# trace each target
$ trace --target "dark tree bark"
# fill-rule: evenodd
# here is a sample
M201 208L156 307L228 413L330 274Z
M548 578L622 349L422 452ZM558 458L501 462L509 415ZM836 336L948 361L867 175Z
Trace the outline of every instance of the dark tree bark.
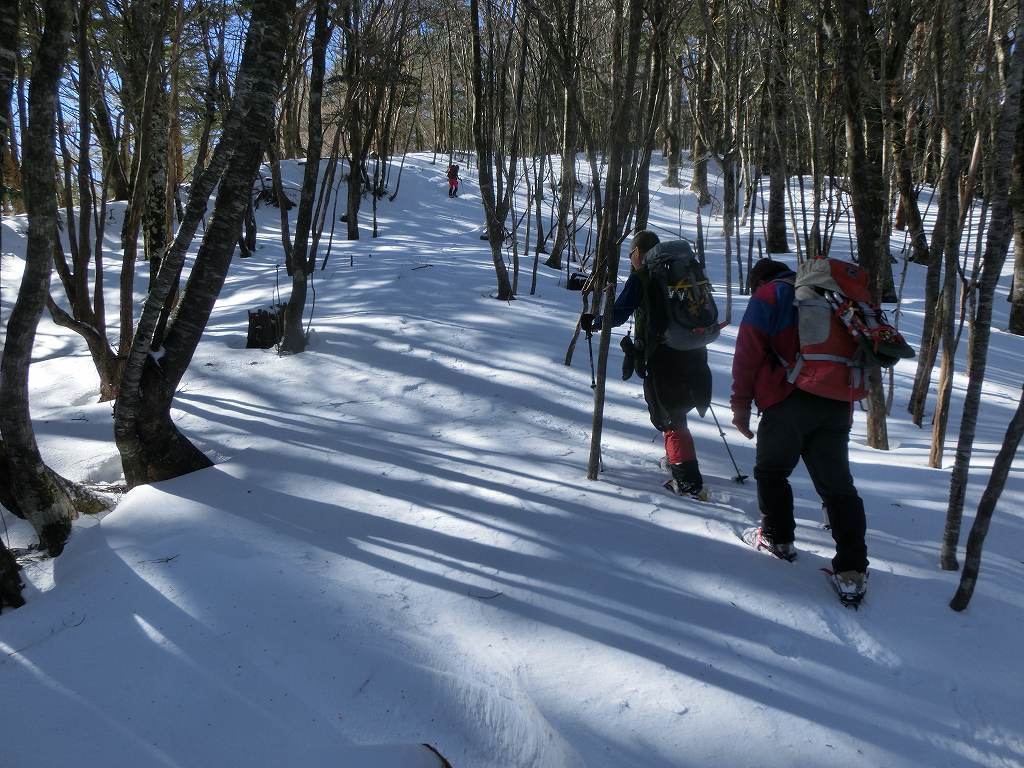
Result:
M311 55L311 68L307 125L308 139L306 162L300 195L294 243L288 263L288 270L292 278L292 290L287 306L282 351L296 353L305 350L306 340L302 325L309 274L315 267L316 255L315 248L309 247L311 233L314 225L313 214L323 146L322 97L326 65L326 53L332 30L329 24L327 0L316 0Z
M925 281L924 314L920 347L912 392L907 406L915 425L922 426L927 398L931 383L932 371L937 355L941 330L945 325L940 297L943 259L946 247L947 215L957 216L955 187L949 187L950 173L944 173L939 182L938 196L939 200L931 243ZM946 2L938 2L935 7L935 15L932 27L932 50L935 74L934 91L935 104L940 118L933 121L935 131L940 133L944 161L935 164L948 171L948 163L955 163L953 178L958 177L961 151L960 127L958 120L953 135L942 128L949 123L950 98L959 105L961 94L948 92L946 83L942 80L943 64L947 77L958 77L954 73L961 70L960 60L947 57L946 38ZM956 146L947 145L955 139ZM952 205L953 213L947 213Z
M17 0L0 4L0 185L8 183L5 161L8 153L7 140L11 136L13 127L10 123L10 96L14 83L17 55L17 34L20 23ZM22 600L22 582L17 577L17 565L7 551L0 543L0 592L0 610L5 598L11 606L18 607L18 600ZM0 503L17 516L24 518L25 514L19 509L12 485L6 451L2 437L0 437ZM0 236L0 259L3 259L3 242ZM0 197L0 207L4 199ZM1 236L4 227L0 227Z
M158 72L157 91L154 97L153 109L147 139L152 143L142 218L142 227L144 238L144 253L150 267L150 281L154 279L159 270L160 259L168 243L168 226L166 213L170 135L169 118L169 95L166 90L166 75L162 66Z
M709 149L705 144L701 130L695 130L692 153L693 174L690 188L698 197L698 205L702 207L710 204L712 200L708 185L707 166L709 155ZM696 116L704 106L704 102L710 98L712 75L712 67L710 54L706 50L700 60L700 78L696 91L696 98L691 98L691 111L695 113L695 123L699 120Z
M178 431L169 414L173 395L190 362L226 276L239 235L267 137L271 136L285 44L295 0L257 0L253 5L233 105L211 163L191 189L186 214L144 306L127 361L115 409L115 435L129 486L176 477L210 465L209 460ZM149 354L151 340L164 303L179 275L186 250L202 216L210 191L220 181L215 207L174 318L168 325L159 360Z
M363 99L350 88L346 104L349 151L349 167L347 181L347 195L346 212L347 238L351 240L359 240L358 218L362 197L364 174L363 158L359 151L364 142L364 128ZM361 25L358 16L358 8L346 4L343 13L346 54L345 76L349 83L355 83L360 76L360 51Z
M980 501L967 543L965 563L958 588L949 605L954 611L961 611L967 608L974 591L980 570L983 545L989 529L991 520L1004 487L1006 480L1024 433L1024 389L1006 432L1003 443L996 457L990 478Z
M995 123L997 127L991 163L991 219L988 230L982 273L977 289L977 301L969 345L969 380L964 402L955 460L950 482L950 495L940 559L941 568L955 571L958 566L956 550L958 545L971 456L975 436L988 355L995 290L1004 265L1013 229L1008 192L1011 161L1015 151L1019 154L1024 150L1024 132L1021 128L1021 85L1024 78L1024 49L1019 46L1014 48L1005 86L1005 95ZM1018 19L1017 34L1024 35L1024 12Z
M148 41L148 56L127 70L132 76L125 76L123 83L129 94L135 96L137 113L136 126L138 133L130 175L130 195L122 229L122 246L123 252L120 281L120 338L117 351L122 359L131 342L134 325L134 281L138 250L138 241L145 214L151 163L157 138L153 136L154 113L163 94L162 67L164 40L163 31L169 11L169 0L161 0L152 4L153 15L146 16L140 27L149 34L143 38ZM138 11L141 15L147 3L138 5Z
M963 95L966 41L966 0L946 0L948 13L947 20L950 43L950 60L946 66L946 79L944 85L946 104L943 132L943 161L944 165L940 201L946 201L943 223L944 278L940 296L941 310L941 325L938 330L942 348L942 354L929 459L929 466L939 468L942 461L952 388L956 349L955 318L958 261L961 236L959 190L963 136Z
M559 187L559 195L555 239L552 251L545 263L549 268L562 269L561 254L568 246L572 230L570 215L574 203L576 176L576 133L575 112L572 107L569 95L566 93L563 98L562 142ZM572 78L571 72L568 77Z
M25 519L26 515L22 510L14 490L10 464L4 442L0 438L0 505L20 519Z
M502 255L501 249L504 237L504 226L508 211L508 198L495 191L495 149L492 128L487 122L485 95L484 88L479 0L470 0L469 10L472 35L472 69L474 100L473 132L478 162L479 185L487 223L487 231L497 283L497 299L506 301L514 298L511 282Z
M603 294L604 314L600 337L591 442L587 475L590 480L598 479L601 460L601 443L608 359L621 244L626 214L624 193L628 139L635 109L631 102L637 77L641 31L643 20L643 0L629 0L625 14L621 2L614 5L616 14L613 48L612 83L612 104L606 153L607 167L604 201L599 227L596 260L604 267L596 273L596 283Z
M65 194L69 241L72 260L69 267L59 246L55 250L57 268L71 311L67 312L48 296L47 307L54 322L79 334L87 345L100 381L99 401L109 401L115 397L119 370L117 358L108 340L103 300L104 280L102 249L106 219L94 209L91 152L93 122L87 110L79 110L78 141L79 150L77 164L72 160L61 131L61 145L65 168ZM90 0L81 0L78 7L77 48L79 67L78 89L80 102L88 104L92 99L94 68L87 34L82 34L82 30L87 30L92 7ZM79 210L76 229L72 193L74 173L73 166L77 168L77 187ZM95 219L97 226L96 238L93 244L91 225ZM107 191L102 192L101 209L105 204ZM90 290L90 270L95 282Z
M12 90L16 73L16 54L18 46L18 30L20 22L19 0L5 0L0 6L0 185L5 182L6 157L8 152L8 141L12 134L12 127L9 123L11 113L9 108ZM0 197L0 205L4 201Z
M90 64L91 68L89 76L96 86L91 92L91 98L95 135L101 150L104 168L109 168L107 182L111 199L118 200L128 200L130 193L130 185L120 146L121 137L115 134L114 124L108 107L102 79L96 69L94 64Z
M570 215L574 207L576 176L576 159L578 136L577 117L572 98L577 88L576 16L577 6L575 0L566 0L565 9L559 40L562 47L561 56L562 102L561 151L558 206L554 244L545 265L555 269L562 269L561 254L569 246L569 239L573 236Z
M4 607L17 608L24 605L25 601L21 593L23 586L19 573L20 567L14 557L0 540L0 614Z
M56 96L70 41L72 7L69 0L48 0L44 6L44 27L34 59L29 98L29 117L25 143L25 199L29 222L26 250L26 264L17 300L8 322L0 379L0 429L8 462L13 493L22 511L38 535L40 546L52 556L60 554L71 531L71 520L81 512L98 512L106 506L103 501L60 476L44 464L37 445L29 411L29 366L38 323L48 295L54 252L58 241L55 144L56 138Z
M301 89L300 83L304 77L305 60L304 56L305 36L310 8L307 4L296 10L293 28L286 50L284 67L287 74L286 86L283 90L283 98L280 125L283 146L284 158L288 159L300 157L304 154L300 134Z
M279 217L282 239L282 246L286 265L290 265L292 261L292 245L288 212L293 205L291 201L286 194L283 187L280 166L280 159L278 151L278 140L276 136L270 141L268 148L268 158L271 170L273 191L279 211Z
M665 183L667 187L676 188L680 187L679 171L682 163L682 153L683 141L682 134L683 108L684 100L682 90L680 66L679 60L671 63L667 72L668 90L666 104L666 117L663 129L667 147L666 155L667 165L667 173Z
M634 230L647 230L650 212L650 165L654 150L658 117L662 113L666 87L664 45L664 33L667 23L663 4L656 1L650 9L654 37L651 41L646 64L647 74L638 115L638 140L639 162L632 162L637 166L633 182L635 206Z
M769 253L786 253L790 251L787 235L785 208L787 177L786 156L789 121L786 116L786 103L791 97L786 82L787 55L786 50L787 0L772 0L770 8L771 20L771 70L766 76L771 113L769 201L767 207L766 246Z
M889 262L888 239L885 232L879 146L871 147L865 139L865 133L881 133L877 98L864 92L863 81L871 71L877 71L879 53L865 0L852 0L840 6L842 32L840 41L841 89L845 115L847 151L847 165L856 231L858 262L872 277L872 299L877 302L881 297L883 262ZM881 379L876 369L873 373L869 396L868 443L872 447L888 451L886 418Z
M10 107L11 96L16 74L18 41L18 32L20 21L19 0L8 0L0 5L0 212L5 204L5 197L10 196L12 205L16 205L16 195L6 191L21 187L20 174L14 148L12 118ZM0 259L2 259L2 237L0 237Z
M1008 326L1009 332L1019 335L1024 335L1024 152L1021 148L1021 133L1024 128L1020 122L1018 128L1018 145L1013 157L1010 193L1010 201L1013 223L1014 269L1009 300L1011 304Z
M917 201L917 196L914 184L911 152L908 144L912 127L907 121L905 107L899 95L893 92L896 88L899 81L895 80L892 92L893 152L897 188L900 194L899 209L903 225L910 233L911 249L911 259L917 264L928 264L930 259L928 243Z

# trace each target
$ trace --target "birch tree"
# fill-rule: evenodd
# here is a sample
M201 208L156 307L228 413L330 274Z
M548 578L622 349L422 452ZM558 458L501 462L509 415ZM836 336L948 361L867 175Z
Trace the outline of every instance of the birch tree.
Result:
M267 138L271 136L285 48L295 0L254 0L233 103L210 164L191 189L186 213L144 306L129 352L114 412L115 436L129 486L171 478L211 465L209 460L178 430L169 413L176 389L187 369L225 279L239 235ZM175 314L168 326L160 349L150 348L155 328L166 299L177 279L186 251L198 227L213 187L219 184L213 212Z
M20 24L19 4L17 0L0 4L0 187L6 182L7 177L5 172L8 142L12 127L9 121L9 105L15 74L16 51L18 47L18 32ZM0 539L0 611L6 606L17 608L25 603L21 595L22 585L17 562ZM23 517L13 493L9 467L3 440L0 435L0 504ZM2 240L0 240L0 259L2 259ZM3 195L0 195L0 209L3 205Z
M1021 87L1024 80L1024 47L1017 45L1013 49L1003 92L1002 104L995 121L996 130L991 165L992 188L988 191L991 199L991 216L985 248L983 269L977 289L976 308L971 328L969 347L969 380L965 396L954 465L950 481L950 494L940 558L941 567L946 570L958 569L957 552L968 476L988 356L995 289L1002 272L1013 231L1013 225L1008 192L1011 161L1014 155L1024 153L1024 128L1021 124ZM1017 22L1015 40L1024 40L1024 6Z
M967 543L965 564L957 590L949 606L956 611L962 611L966 609L972 596L980 573L982 550L995 509L1005 485L1006 480L1024 434L1024 388L1014 414L1009 424L1001 447L995 459L990 477L980 501Z
M24 188L28 222L25 267L17 299L7 324L0 378L0 430L12 490L21 513L30 522L39 539L39 547L54 557L60 554L71 531L71 521L81 513L95 513L108 506L103 499L58 475L43 462L35 437L29 409L29 368L38 323L45 305L53 264L53 254L58 240L55 153L57 92L71 37L72 7L70 0L47 0L43 7L43 30L33 58L25 149Z

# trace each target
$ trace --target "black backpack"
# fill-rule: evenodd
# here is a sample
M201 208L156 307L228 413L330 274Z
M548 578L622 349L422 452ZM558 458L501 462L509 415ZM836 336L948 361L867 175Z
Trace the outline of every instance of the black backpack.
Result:
M677 350L692 350L707 346L719 337L718 309L714 299L712 287L688 240L681 239L659 243L645 254L644 265L649 275L648 290L648 333L658 342Z

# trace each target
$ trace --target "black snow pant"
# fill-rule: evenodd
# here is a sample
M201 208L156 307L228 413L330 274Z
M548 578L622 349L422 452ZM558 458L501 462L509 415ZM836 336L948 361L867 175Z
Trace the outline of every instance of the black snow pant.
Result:
M868 563L865 540L866 522L863 503L855 488L849 465L850 403L817 396L800 390L795 390L788 398L763 412L757 432L756 461L754 470L764 535L776 543L792 543L795 532L793 493L788 479L801 457L826 509L837 553L832 562L834 572L866 571Z
M644 394L652 423L661 432L686 428L686 413L695 408L702 417L708 408L711 398L711 374L707 361L707 351L705 347L684 351L675 350L661 344L648 361L646 375L644 379Z

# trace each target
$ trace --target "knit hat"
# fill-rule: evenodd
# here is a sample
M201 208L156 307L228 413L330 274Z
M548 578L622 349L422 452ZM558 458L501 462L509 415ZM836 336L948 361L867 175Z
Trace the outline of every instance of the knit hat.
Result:
M634 247L639 250L641 254L645 253L651 249L660 242L658 235L654 232L650 230L641 230L634 235L631 246L631 251Z
M771 257L766 257L758 260L752 267L749 274L749 282L751 287L755 289L762 284L771 280L781 275L793 271L785 263L771 259Z

